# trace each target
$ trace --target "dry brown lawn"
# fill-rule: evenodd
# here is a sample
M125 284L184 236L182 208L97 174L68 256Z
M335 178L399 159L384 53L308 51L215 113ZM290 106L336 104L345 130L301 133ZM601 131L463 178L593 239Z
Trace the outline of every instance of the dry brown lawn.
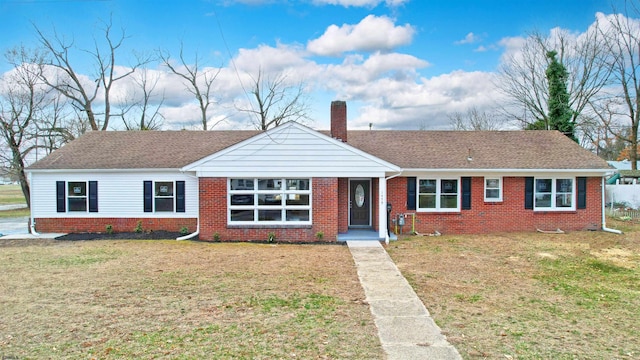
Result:
M338 359L374 359L384 357L376 330L359 283L352 258L346 246L231 244L165 241L0 241L0 358L165 358Z
M441 328L465 359L481 358L502 359L640 359L640 225L614 221L611 225L629 231L622 235L599 232L574 232L562 235L531 233L467 236L414 237L403 239L388 246L387 250Z

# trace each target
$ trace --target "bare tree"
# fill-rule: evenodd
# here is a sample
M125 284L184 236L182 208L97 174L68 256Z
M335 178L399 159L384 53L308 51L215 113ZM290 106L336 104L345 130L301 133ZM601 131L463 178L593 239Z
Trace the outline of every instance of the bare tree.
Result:
M112 113L111 92L115 83L131 75L139 67L145 64L150 60L138 58L136 63L126 71L122 73L116 72L116 57L119 53L126 37L124 29L119 36L114 36L112 32L112 24L111 19L104 27L104 37L101 43L94 39L94 48L90 50L86 49L80 49L92 58L95 69L93 76L93 81L87 79L75 69L79 60L73 58L72 52L76 50L73 41L66 41L55 32L53 37L49 37L34 25L40 42L49 55L48 59L45 63L49 69L41 72L42 80L49 86L68 98L73 106L84 112L92 130L107 130ZM96 109L99 95L103 97L100 109Z
M213 92L213 84L222 69L218 68L216 72L200 68L200 59L197 53L193 64L189 64L185 58L183 50L183 45L181 45L179 57L180 63L176 65L172 60L169 54L159 50L159 55L164 65L168 67L171 72L183 79L187 90L195 97L198 102L201 118L202 129L207 130L214 127L223 120L218 121L210 126L208 122L208 113L210 105L216 103Z
M610 68L602 60L602 55L605 50L605 39L600 32L590 28L586 33L579 38L574 38L566 32L561 31L552 36L546 37L537 33L530 34L520 52L512 54L500 68L500 75L496 85L510 100L503 109L511 117L517 119L525 128L537 122L544 124L544 128L549 128L548 106L549 90L545 72L551 60L545 55L550 51L558 52L559 61L566 69L568 73L567 89L570 95L569 106L574 111L571 121L579 131L588 102L607 84Z
M78 111L76 108L68 106L69 100L63 95L58 93L54 98L53 96L40 119L36 124L37 128L37 133L36 142L38 146L38 151L36 154L36 161L41 150L48 154L88 131L90 127L89 123L82 111Z
M627 2L624 11L619 13L614 10L614 14L609 16L599 24L600 33L606 40L606 53L603 57L604 61L611 69L611 83L597 100L590 103L595 113L606 128L618 137L628 143L630 148L629 157L633 170L637 169L638 151L638 131L640 123L640 23L635 19L630 18L631 15L639 16L640 12L637 5L632 2Z
M9 153L2 156L10 169L19 180L27 205L30 206L30 188L25 174L26 158L37 146L34 141L36 134L36 124L48 102L47 94L39 78L38 69L43 60L42 55L37 52L31 52L22 47L9 50L5 56L10 64L14 66L13 71L9 72L2 83L2 91L0 99L0 135L8 147Z
M137 94L132 94L130 99L125 99L122 113L122 117L124 125L127 130L158 130L161 128L164 118L160 111L164 101L164 94L159 101L155 101L155 91L159 80L159 76L150 78L149 72L143 70L134 76L134 81L142 93L140 99L136 99Z
M487 111L479 111L475 106L465 113L457 112L448 115L451 126L454 130L470 131L481 130L491 131L500 129L502 124L500 117L494 113L487 113Z
M308 113L309 109L305 97L305 87L303 82L290 83L286 74L282 73L278 73L272 76L266 76L260 68L256 77L251 77L252 83L250 106L246 107L236 106L240 111L246 112L252 115L254 126L259 130L266 130L290 121L299 122L303 122L308 119Z

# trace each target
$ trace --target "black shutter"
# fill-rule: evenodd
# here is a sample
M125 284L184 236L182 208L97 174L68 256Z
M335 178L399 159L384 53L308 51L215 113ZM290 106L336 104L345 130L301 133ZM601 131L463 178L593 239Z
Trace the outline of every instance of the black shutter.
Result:
M586 209L586 177L579 177L575 180L577 180L577 208L580 209Z
M470 210L471 208L471 177L463 177L461 178L462 184L462 200L461 204L462 210Z
M65 181L56 181L56 188L57 208L57 212L65 212L66 210L66 188L65 184L66 185Z
M97 181L89 181L89 212L98 212L98 188Z
M417 191L416 184L416 177L407 177L407 210L416 210L416 189Z
M525 194L524 205L525 209L533 209L534 187L534 178L532 177L525 177Z
M153 210L153 185L152 181L144 181L144 212L152 212Z
M183 181L176 181L176 212L185 212L185 182Z

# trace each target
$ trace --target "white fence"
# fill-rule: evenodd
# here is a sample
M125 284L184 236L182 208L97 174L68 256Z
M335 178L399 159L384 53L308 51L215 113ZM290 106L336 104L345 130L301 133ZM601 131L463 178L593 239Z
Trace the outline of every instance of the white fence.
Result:
M606 199L606 203L609 205L613 204L617 205L619 204L623 204L627 207L634 209L640 209L640 184L617 184L615 185L606 185L606 189L605 193Z

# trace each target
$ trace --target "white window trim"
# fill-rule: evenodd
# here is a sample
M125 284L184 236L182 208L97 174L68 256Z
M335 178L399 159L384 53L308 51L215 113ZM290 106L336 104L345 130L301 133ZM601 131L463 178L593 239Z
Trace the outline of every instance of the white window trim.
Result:
M502 202L503 200L503 177L492 177L486 176L488 177L484 177L484 201L487 202ZM489 179L497 179L499 183L498 186L499 193L499 197L497 198L488 198L487 195L487 180L491 180Z
M277 178L269 177L250 178L248 177L235 177L232 179L252 179L254 182L253 190L231 190L231 182L232 178L227 178L227 225L258 225L262 226L279 225L295 226L298 225L311 225L313 212L312 183L312 178L294 177ZM294 194L309 195L309 205L286 205L286 203L281 205L259 205L257 199L258 194L270 194L286 196ZM271 210L281 209L281 218L286 219L286 210L309 210L309 221L260 221L258 217L258 210ZM231 221L231 210L254 210L254 221ZM250 193L254 196L254 205L231 205L231 196L235 194L247 194ZM309 190L286 190L286 179L301 179L309 181ZM258 179L263 180L282 180L282 189L278 190L258 190Z
M563 177L565 176L546 177L541 176L541 177L534 177L533 199L534 211L552 211L556 212L563 211L576 211L577 191L577 182L575 177ZM556 196L557 192L556 188L556 184L558 179L568 179L572 180L572 207L556 207ZM552 180L552 184L551 199L552 202L550 207L536 207L537 184L537 180L541 180L543 179L548 179Z
M461 177L444 177L440 178L436 177L425 177L421 178L417 178L416 185L416 211L419 212L444 213L449 212L461 212L461 199L462 195L461 188ZM457 208L440 208L441 182L442 180L457 180ZM419 204L420 194L420 180L436 180L436 208L420 208Z
M153 192L152 206L153 212L164 213L176 212L176 197L177 199L176 192L176 181L172 181L170 180L166 181L162 180L152 181L152 194ZM157 195L155 194L156 184L159 183L172 183L172 196ZM169 199L170 197L172 200L172 210L156 210L156 199Z
M66 213L89 213L89 202L88 204L89 196L89 181L67 181L65 185L66 199ZM85 189L85 195L81 196L72 195L68 193L68 188L73 183L84 183ZM71 210L70 201L73 199L84 199L85 206L85 210Z

